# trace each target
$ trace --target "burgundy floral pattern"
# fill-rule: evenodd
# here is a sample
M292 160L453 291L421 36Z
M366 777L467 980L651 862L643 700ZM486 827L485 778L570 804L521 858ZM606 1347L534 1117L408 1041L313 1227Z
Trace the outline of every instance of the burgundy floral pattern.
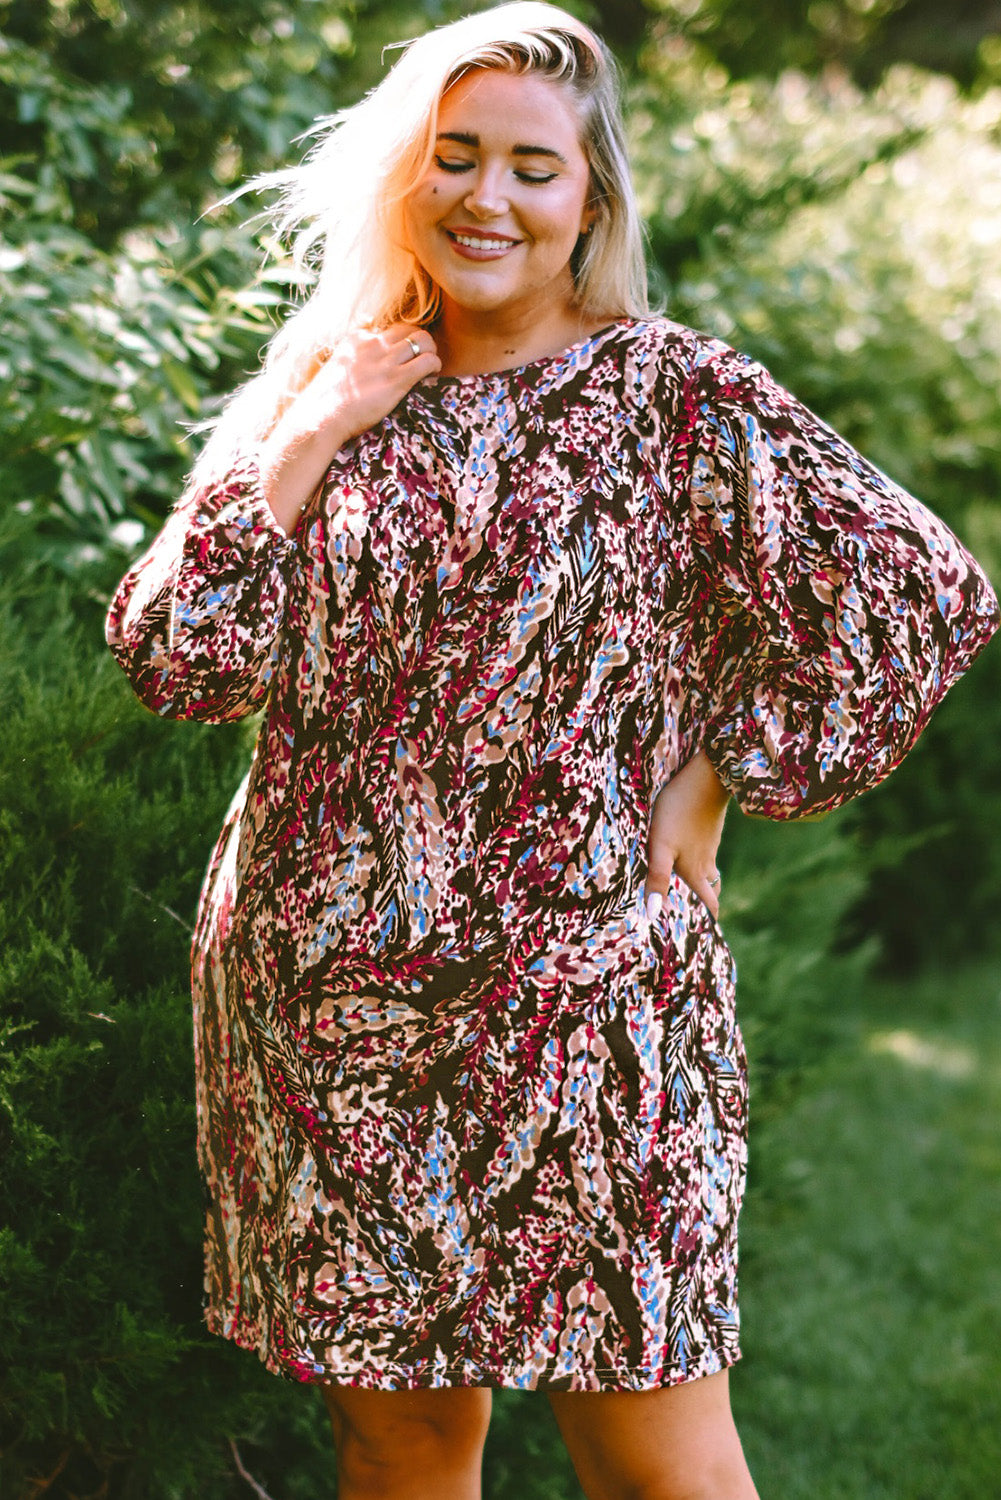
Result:
M997 604L984 576L942 522L888 481L745 356L664 320L621 320L556 357L495 375L422 381L387 418L336 455L319 501L289 540L272 518L250 453L221 482L189 497L120 586L109 615L109 640L143 700L157 713L219 720L266 711L253 764L224 827L205 883L193 953L200 1160L209 1191L206 1281L209 1325L292 1377L384 1388L467 1384L641 1390L715 1372L737 1358L736 1228L745 1168L746 1065L734 1010L733 965L717 922L679 880L654 921L643 908L647 829L655 791L702 745L743 809L779 819L831 807L879 781L901 760L941 698L997 627Z

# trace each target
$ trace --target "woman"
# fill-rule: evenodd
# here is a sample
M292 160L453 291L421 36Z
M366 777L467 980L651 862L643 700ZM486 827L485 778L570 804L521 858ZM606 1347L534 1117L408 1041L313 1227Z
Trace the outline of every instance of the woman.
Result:
M142 699L158 713L223 720L265 708L255 761L224 827L204 888L194 950L200 1160L208 1185L208 1324L285 1374L322 1385L335 1430L341 1497L475 1496L492 1386L545 1388L588 1496L754 1496L730 1414L726 1370L737 1357L736 1229L745 1165L745 1061L733 1007L733 967L718 925L717 851L727 798L778 819L831 808L886 776L997 625L997 602L976 566L952 535L742 355L647 312L639 232L607 53L587 27L550 5L513 3L443 28L412 44L377 91L335 123L287 188L283 224L323 251L313 295L273 341L265 366L224 413L176 513L115 595L108 637Z

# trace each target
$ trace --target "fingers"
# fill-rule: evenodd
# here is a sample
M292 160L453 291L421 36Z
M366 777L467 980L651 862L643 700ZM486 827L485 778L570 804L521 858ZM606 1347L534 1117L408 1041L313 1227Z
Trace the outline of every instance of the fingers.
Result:
M361 328L347 334L332 347L324 347L316 352L315 374L327 367L330 379L335 383L343 378L343 371L347 371L359 389L383 381L399 387L400 379L406 376L407 386L440 368L440 360L435 342L428 330L420 326L406 323L397 323L381 331ZM335 353L340 357L336 362L331 358Z
M407 363L429 352L418 336L420 330L415 329L412 333L406 332L401 339L394 342L393 347L396 352L401 358L401 363Z
M316 375L299 399L300 425L314 435L319 429L331 432L331 450L383 420L418 381L440 370L441 362L433 339L427 330L411 324L399 323L379 332L364 328L353 330L337 341L317 370Z
M719 914L719 895L721 884L721 877L715 868L709 873L687 878L679 866L676 871L678 876L704 904L716 919ZM645 885L645 908L648 919L654 922L661 912L668 887L663 872L658 870L656 878L649 872ZM666 879L671 879L669 870Z
M645 907L648 920L655 921L663 908L663 893L659 890L650 888L647 882Z
M649 920L654 921L659 915L669 888L674 870L677 852L665 839L651 842L648 852L648 865L644 888L646 912Z
M409 324L399 324L388 330L386 335L395 362L404 367L413 366L413 370L405 372L413 375L414 381L440 369L440 360L434 340L425 328Z
M692 884L692 888L695 892L704 902L714 917L718 917L719 905L720 878L717 871L713 870L711 874L702 876L700 880Z
M402 336L393 337L388 352L394 366L394 377L401 394L408 391L421 380L440 371L441 363L434 341L425 329L402 325L405 330Z

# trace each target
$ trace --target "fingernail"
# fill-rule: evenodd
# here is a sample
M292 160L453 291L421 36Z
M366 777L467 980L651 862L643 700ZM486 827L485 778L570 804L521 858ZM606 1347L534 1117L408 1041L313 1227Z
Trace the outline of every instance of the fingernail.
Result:
M663 898L661 893L657 891L651 891L646 899L646 913L649 920L654 920L660 914L663 904Z

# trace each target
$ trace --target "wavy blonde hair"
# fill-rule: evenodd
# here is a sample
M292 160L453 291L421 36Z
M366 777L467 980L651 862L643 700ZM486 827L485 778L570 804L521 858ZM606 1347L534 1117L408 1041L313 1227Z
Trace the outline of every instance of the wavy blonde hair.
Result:
M516 73L537 72L565 86L578 109L582 144L591 172L590 202L596 211L592 230L573 253L574 303L586 319L643 316L649 309L641 227L625 151L615 62L594 31L560 8L533 0L516 0L435 29L408 44L386 78L358 104L316 124L315 142L299 167L254 178L243 190L280 189L273 215L278 236L292 244L294 266L312 290L271 339L260 371L228 401L191 476L195 484L220 471L238 445L262 440L338 338L354 327L383 328L401 319L427 325L437 316L440 298L437 287L407 247L403 205L432 160L440 101L447 89L471 69L499 69Z

